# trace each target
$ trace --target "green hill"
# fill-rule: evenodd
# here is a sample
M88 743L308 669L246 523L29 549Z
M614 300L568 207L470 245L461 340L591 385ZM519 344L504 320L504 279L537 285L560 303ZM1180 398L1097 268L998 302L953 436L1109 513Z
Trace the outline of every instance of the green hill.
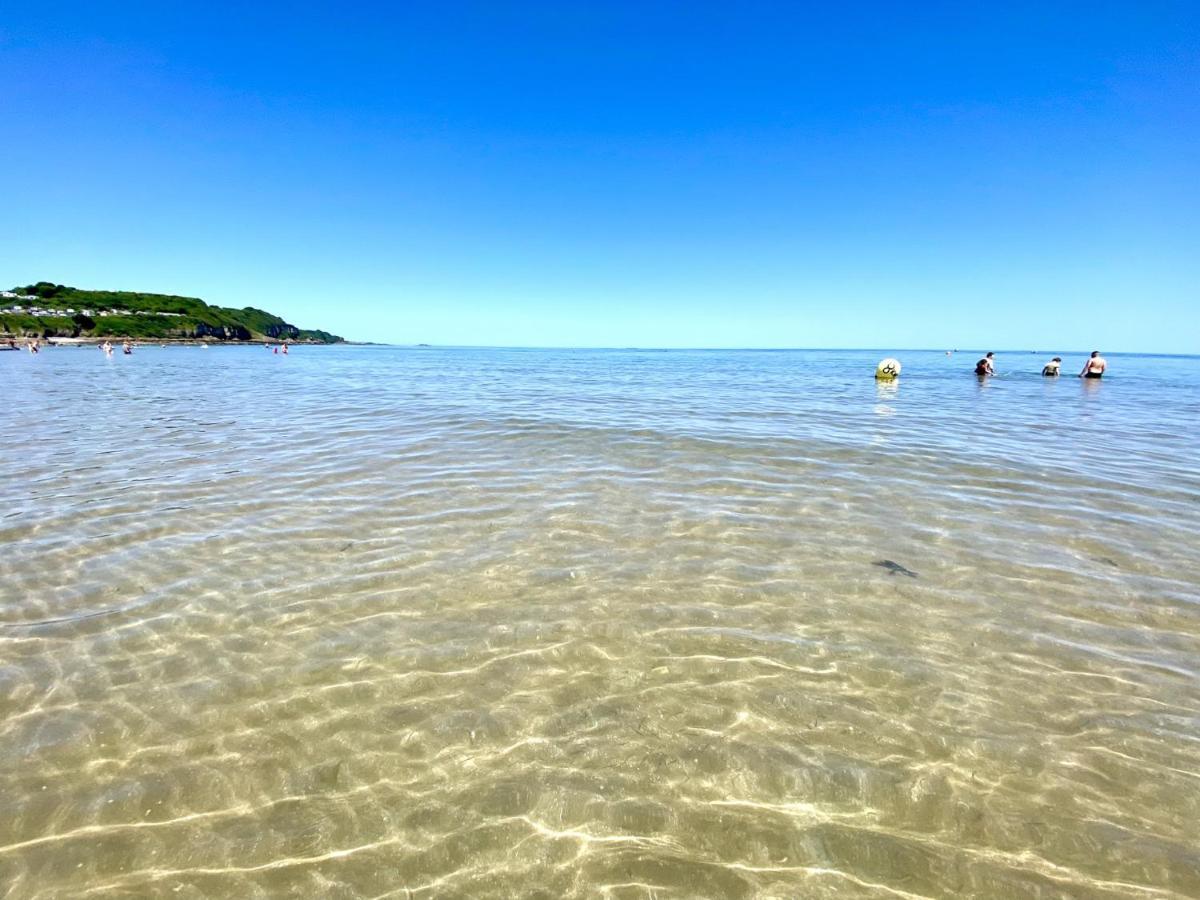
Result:
M240 309L211 306L197 298L135 292L86 290L46 282L14 288L0 297L0 334L48 337L126 337L145 340L198 339L237 341L285 340L296 342L339 343L344 338L321 330L301 329L266 311L252 307Z

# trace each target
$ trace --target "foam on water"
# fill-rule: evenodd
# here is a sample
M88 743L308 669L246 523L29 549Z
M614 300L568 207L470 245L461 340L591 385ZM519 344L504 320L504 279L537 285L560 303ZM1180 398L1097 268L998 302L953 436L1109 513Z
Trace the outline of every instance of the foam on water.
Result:
M900 382L875 384L877 354L300 348L284 359L256 349L147 348L115 360L82 348L0 355L0 386L8 409L0 471L0 880L12 897L392 897L995 896L1184 897L1200 895L1200 475L1200 360L1110 356L1112 376L1101 383L1037 378L1042 357L1000 353L1001 378L979 384L965 355L906 353Z

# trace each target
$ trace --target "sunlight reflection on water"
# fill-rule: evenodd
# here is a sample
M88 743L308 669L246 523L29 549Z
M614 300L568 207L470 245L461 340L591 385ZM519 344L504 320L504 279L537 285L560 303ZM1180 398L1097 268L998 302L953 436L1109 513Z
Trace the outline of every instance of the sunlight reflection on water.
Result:
M0 880L14 897L135 896L1186 896L1200 896L1200 718L1199 457L1192 438L1200 407L1196 359L1113 356L1105 382L1039 379L1041 356L1000 354L1001 378L980 385L965 355L903 353L904 376L889 386L871 379L879 353L570 351L298 348L286 359L253 348L143 348L126 360L74 349L0 356L0 378L11 409L0 468L0 789Z

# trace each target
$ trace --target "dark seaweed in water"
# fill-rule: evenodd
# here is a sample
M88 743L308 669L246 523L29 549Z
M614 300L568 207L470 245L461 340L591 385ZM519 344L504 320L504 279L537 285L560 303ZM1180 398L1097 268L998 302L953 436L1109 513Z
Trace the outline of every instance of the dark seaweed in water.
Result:
M894 561L890 560L880 560L872 563L873 565L881 567L887 570L890 575L903 575L914 578L919 576L917 573Z

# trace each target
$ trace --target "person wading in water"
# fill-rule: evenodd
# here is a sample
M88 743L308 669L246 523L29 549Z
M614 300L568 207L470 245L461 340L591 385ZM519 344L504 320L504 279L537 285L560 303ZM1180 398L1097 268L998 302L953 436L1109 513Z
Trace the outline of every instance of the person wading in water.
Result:
M1107 366L1106 360L1100 356L1100 351L1093 351L1090 357L1086 362L1084 368L1078 377L1085 378L1101 378L1106 370Z

